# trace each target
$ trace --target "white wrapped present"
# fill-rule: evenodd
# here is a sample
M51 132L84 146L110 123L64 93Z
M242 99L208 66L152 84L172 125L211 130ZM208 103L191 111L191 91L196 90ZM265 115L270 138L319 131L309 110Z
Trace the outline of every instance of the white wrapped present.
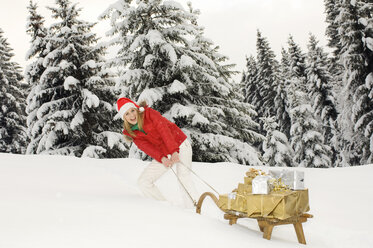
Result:
M268 176L261 175L255 177L252 182L252 194L269 194L270 190L270 186L269 181L270 177Z
M269 175L276 179L281 179L284 184L289 186L292 190L300 190L304 189L304 172L302 171L292 170L288 170L284 169L280 171L273 170L269 170Z

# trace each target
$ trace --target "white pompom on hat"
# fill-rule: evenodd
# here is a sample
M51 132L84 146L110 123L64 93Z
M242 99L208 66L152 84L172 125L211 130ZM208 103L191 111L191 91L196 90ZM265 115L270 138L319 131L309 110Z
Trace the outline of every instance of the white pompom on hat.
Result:
M127 98L122 97L117 100L117 109L118 113L123 120L123 115L124 115L126 111L132 108L136 108L141 112L145 111L143 107L139 107L136 103L131 100Z

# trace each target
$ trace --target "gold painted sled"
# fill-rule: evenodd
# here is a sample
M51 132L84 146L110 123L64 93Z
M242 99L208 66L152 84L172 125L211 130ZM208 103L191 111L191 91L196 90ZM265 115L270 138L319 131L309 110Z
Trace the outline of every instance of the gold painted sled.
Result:
M230 225L236 224L238 218L249 218L256 219L258 223L260 231L263 232L263 238L270 240L274 226L290 224L293 224L299 243L306 244L302 223L306 222L308 218L313 218L313 215L304 212L309 211L308 198L308 190L303 190L301 191L297 191L278 193L271 195L257 195L247 194L239 199L239 195L233 202L229 204L230 199L225 195L220 195L218 199L212 192L206 192L202 194L196 206L196 213L201 214L201 210L204 199L208 196L214 201L218 208L224 212L224 219L229 220ZM257 206L251 207L247 208L247 206L253 204ZM272 206L267 205L272 202Z

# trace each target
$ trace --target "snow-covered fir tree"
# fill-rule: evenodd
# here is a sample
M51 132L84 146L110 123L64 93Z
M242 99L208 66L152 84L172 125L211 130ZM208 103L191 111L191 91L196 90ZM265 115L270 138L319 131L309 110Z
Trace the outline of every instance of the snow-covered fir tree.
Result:
M240 89L237 90L237 92L241 92L242 96L242 101L246 103L251 105L250 108L255 110L256 108L254 105L255 103L260 101L261 97L258 88L258 75L259 77L258 70L256 60L254 56L250 55L250 56L246 58L247 63L246 64L246 71L243 72L241 81L239 85ZM262 143L259 139L259 142L254 142L254 146L260 150L262 149ZM253 115L253 119L256 123L260 121L258 114ZM262 125L261 124L257 132L263 133Z
M338 26L340 54L339 55L339 63L343 66L342 85L338 100L338 110L340 113L337 120L341 132L338 139L341 161L341 165L355 165L367 163L371 155L371 135L369 132L371 120L372 102L370 95L369 82L370 74L372 71L372 56L369 47L369 42L372 38L371 28L372 18L372 2L360 0L359 1L341 0L339 15L336 18Z
M258 88L259 94L261 98L255 105L258 116L262 117L266 117L275 116L276 112L274 101L277 91L279 80L278 76L279 72L279 65L275 58L275 54L271 49L269 43L266 38L262 36L261 32L258 29L257 34L257 41L256 45L257 51L257 78Z
M28 147L27 153L33 153L29 150L36 150L38 143L37 137L40 136L40 132L37 133L33 132L34 124L38 121L37 112L44 101L49 101L43 99L43 95L40 95L40 79L45 69L43 63L44 58L47 53L47 47L46 49L48 30L44 25L44 18L37 11L38 6L31 0L27 8L29 12L27 27L27 32L31 38L31 46L27 53L26 58L27 60L34 59L25 69L25 80L30 85L31 89L27 97L26 102L27 124L27 134L30 140Z
M326 16L326 20L327 25L325 33L328 38L328 46L333 49L333 54L336 58L339 55L340 51L340 42L339 44L340 35L338 31L338 27L339 23L338 24L337 18L341 10L340 8L341 2L341 0L324 0L325 12Z
M243 89L245 102L253 104L258 114L254 121L260 122L260 117L268 117L276 115L276 108L274 100L276 96L279 82L279 65L275 58L274 52L272 51L266 38L262 36L261 32L258 29L257 34L257 41L256 45L257 49L257 58L251 57L247 58L247 71L243 77L243 80L241 84L244 88ZM263 124L261 124L260 132L264 135Z
M25 153L27 142L25 108L25 92L26 86L22 86L21 80L23 79L20 67L17 63L12 61L13 54L12 49L4 36L4 32L0 28L0 152L19 153Z
M254 56L250 55L250 56L246 58L246 70L243 74L241 83L242 91L244 97L244 101L248 103L252 104L257 101L258 101L257 88L257 82L258 72L256 60Z
M328 70L331 75L330 84L332 87L333 92L336 97L335 105L336 109L340 109L338 108L339 103L342 87L341 81L342 83L343 66L339 63L341 50L340 43L341 45L340 39L341 35L339 34L338 27L339 24L338 19L341 9L341 0L324 0L326 19L327 27L325 33L328 39L328 45L332 50L331 56L327 58L328 66ZM343 152L340 151L344 149L342 145L343 136L340 129L340 124L338 121L334 121L334 126L336 134L330 140L330 144L333 150L333 162L339 166L343 164L347 165L347 163L343 162Z
M339 16L341 4L341 0L324 0L326 19L327 26L325 33L328 39L328 45L332 50L332 56L327 58L328 64L328 71L332 74L332 79L331 83L336 87L334 90L335 92L339 90L341 80L342 76L343 67L338 63L338 58L341 50L340 43L340 35L338 31L338 22L337 17Z
M122 88L122 95L139 101L146 100L150 106L159 111L166 117L177 124L191 138L193 149L193 160L214 162L221 161L228 161L249 164L261 164L258 153L250 144L261 141L265 138L256 132L258 124L251 119L256 113L249 104L241 102L236 93L236 86L231 81L229 68L224 65L226 57L218 54L217 49L212 42L203 36L203 29L196 24L198 15L195 11L187 11L178 3L173 1L151 0L120 0L113 4L103 13L102 18L110 19L112 27L109 33L113 36L111 44L121 46L118 54L111 62L112 66L125 68L119 79L118 88Z
M38 7L38 5L31 0L30 0L29 5L27 8L29 12L29 16L27 18L27 32L31 37L31 41L32 45L27 53L26 58L29 59L36 55L42 54L46 47L46 43L45 39L47 35L47 29L44 25L44 21L45 23L44 17L40 15L37 11Z
M306 83L306 72L305 55L301 50L300 46L294 42L293 36L289 36L288 43L288 61L289 65L288 72L290 78L297 78L299 82L297 83L297 87L304 92L308 91L307 90Z
M264 124L264 128L266 132L266 139L263 143L263 149L264 153L263 158L266 166L292 167L294 165L293 161L294 153L289 144L288 139L284 133L278 131L278 125L276 122L274 117L261 117Z
M61 154L65 155L86 156L98 158L105 157L122 157L127 155L128 151L120 132L122 123L112 121L116 111L113 105L116 99L113 90L114 83L112 74L104 68L104 61L105 47L97 45L98 38L91 31L93 24L78 19L80 9L74 4L67 0L56 0L56 7L48 7L52 12L52 17L58 21L50 26L48 34L45 38L45 50L41 53L30 53L37 61L42 60L43 72L38 82L34 82L32 94L28 97L30 104L29 108L33 110L38 107L36 112L32 111L34 123L31 132L32 140L28 148L28 153ZM31 52L37 50L34 46L41 44L37 42L32 44Z
M307 87L308 97L311 101L311 105L314 111L315 117L322 122L322 126L321 127L324 138L325 144L331 144L331 141L337 134L335 123L337 116L335 105L336 103L331 83L333 78L328 70L328 61L327 54L323 51L322 47L318 46L318 42L315 36L311 34L309 40L307 57L306 58L306 63ZM333 158L335 158L335 151L333 151Z
M297 81L293 81L289 87L289 97L293 105L293 106L290 112L291 122L292 120L290 133L291 135L291 146L294 151L294 162L300 167L308 167L327 168L332 166L331 159L330 160L331 151L330 147L324 143L324 138L318 128L319 124L314 117L312 107L309 103L308 97L305 93L298 89L296 85Z
M233 70L236 65L227 63L228 57L219 53L219 46L214 45L212 40L204 36L204 28L199 27L197 20L200 13L200 9L194 9L191 2L187 3L190 13L195 15L195 18L191 18L191 23L200 30L191 42L191 47L192 45L194 51L198 52L202 55L203 54L209 58L214 64L221 77L227 81L234 75L239 73ZM234 84L234 86L240 87L240 84ZM196 49L198 46L199 50Z
M289 69L290 64L289 60L289 56L286 50L283 47L281 53L282 54L280 68L280 80L278 84L276 95L274 101L276 112L276 122L279 126L279 131L283 133L290 139L290 132L291 122L289 112L289 105L287 93L287 86L288 80L290 76Z
M307 91L307 84L305 60L305 56L298 45L294 41L292 37L290 37L288 42L289 46L288 51L289 73L288 86L287 92L290 109L291 127L290 131L291 139L291 146L295 153L294 160L295 163L302 167L322 167L324 168L332 166L330 156L331 150L329 146L324 144L324 138L320 132L320 124L316 119L314 115L314 110L310 104L310 100Z
M219 46L215 46L213 42L204 36L203 28L199 27L197 23L197 18L200 13L199 10L193 10L190 1L188 4L190 13L194 13L197 17L193 19L192 18L191 23L198 27L199 31L195 38L191 42L194 51L199 53L199 56L206 56L214 63L214 67L212 67L212 71L206 76L210 82L210 87L214 89L217 86L214 86L215 81L208 77L213 74L220 84L227 85L227 83L231 85L230 92L226 100L221 94L220 104L215 98L204 103L208 105L214 105L222 109L226 118L225 123L232 121L230 120L238 121L234 127L241 134L234 136L227 134L229 133L224 133L225 136L232 137L247 142L257 148L260 148L264 137L251 131L258 129L255 119L257 113L252 105L244 103L244 95L242 95L240 90L241 84L233 81L230 77L239 72L233 71L234 64L227 63L228 57L219 53ZM207 63L200 59L199 64L205 69L209 68L210 61ZM236 112L232 112L224 107L227 105L237 109L239 114L236 117ZM207 112L205 112L207 117L217 123L219 123L221 118L217 119L212 118ZM211 92L211 89L206 88L205 92ZM212 94L217 95L215 94L213 89ZM222 104L225 106L218 106Z
M365 71L363 75L364 82L358 86L356 91L353 96L355 104L353 110L356 113L354 131L362 133L365 138L364 140L362 158L360 164L368 164L373 163L373 90L373 1L363 0L357 4L359 16L358 22L362 32L363 52L362 54L364 59Z

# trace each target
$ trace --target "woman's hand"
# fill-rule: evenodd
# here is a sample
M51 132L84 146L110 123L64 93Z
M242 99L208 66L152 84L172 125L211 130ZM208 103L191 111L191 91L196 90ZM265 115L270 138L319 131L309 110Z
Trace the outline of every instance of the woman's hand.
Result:
M164 156L161 160L162 164L167 167L171 167L173 164L173 162L169 159L165 157Z
M176 163L180 162L179 153L178 152L174 152L171 156L171 161L172 163Z

